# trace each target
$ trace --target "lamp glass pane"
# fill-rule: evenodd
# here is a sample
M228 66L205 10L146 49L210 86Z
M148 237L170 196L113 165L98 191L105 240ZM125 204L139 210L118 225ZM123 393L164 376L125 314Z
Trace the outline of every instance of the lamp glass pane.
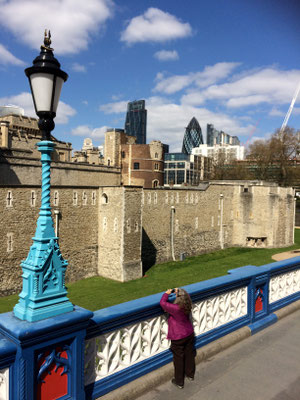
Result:
M32 91L36 106L36 112L43 111L51 111L51 103L53 87L53 75L44 73L37 73L30 76Z
M58 105L60 97L62 86L64 82L64 80L62 78L58 77L56 79L56 84L54 100L53 105L53 112L57 113L56 112Z

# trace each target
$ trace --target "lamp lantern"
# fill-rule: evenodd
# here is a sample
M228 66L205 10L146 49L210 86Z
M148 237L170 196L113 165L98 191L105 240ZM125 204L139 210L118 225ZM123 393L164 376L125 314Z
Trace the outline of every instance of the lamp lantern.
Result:
M68 74L60 69L60 64L53 54L53 49L50 47L51 43L51 33L46 31L45 30L44 41L44 45L42 45L40 55L35 58L33 62L33 66L26 69L25 73L29 80L31 90L36 114L39 116L39 127L43 134L43 138L50 141L50 132L54 129L55 125L53 119L55 118L61 91L63 84L68 78Z

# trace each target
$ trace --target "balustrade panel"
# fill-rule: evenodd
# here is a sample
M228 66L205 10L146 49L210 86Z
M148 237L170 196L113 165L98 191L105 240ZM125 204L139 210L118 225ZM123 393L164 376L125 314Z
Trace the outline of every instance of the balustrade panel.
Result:
M271 304L284 298L300 291L300 269L297 270L278 275L270 279L269 288L269 303Z

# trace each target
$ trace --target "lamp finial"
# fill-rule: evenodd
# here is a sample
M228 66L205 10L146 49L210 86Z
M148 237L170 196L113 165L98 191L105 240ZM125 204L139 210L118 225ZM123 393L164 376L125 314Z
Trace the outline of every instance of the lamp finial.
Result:
M44 45L41 46L42 48L52 51L54 50L50 47L51 43L51 34L50 30L45 29L44 36Z

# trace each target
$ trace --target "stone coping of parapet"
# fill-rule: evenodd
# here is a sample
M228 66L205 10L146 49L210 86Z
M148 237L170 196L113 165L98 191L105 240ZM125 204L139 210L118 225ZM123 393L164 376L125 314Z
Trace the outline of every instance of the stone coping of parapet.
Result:
M141 377L97 399L101 400L134 400L143 394L170 380L174 375L174 370L173 363L170 363ZM250 327L246 326L198 349L197 348L196 365L210 358L236 344L248 338L253 334ZM300 309L300 300L275 312L276 319L279 320L287 316ZM266 325L267 328L270 325Z

